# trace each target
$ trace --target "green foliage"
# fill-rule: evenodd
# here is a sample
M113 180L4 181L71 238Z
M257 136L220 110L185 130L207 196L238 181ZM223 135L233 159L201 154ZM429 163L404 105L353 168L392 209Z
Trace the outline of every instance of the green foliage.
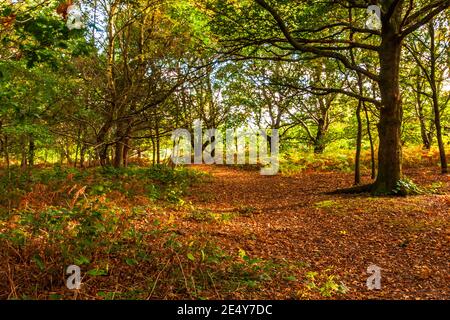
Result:
M322 154L315 154L309 151L297 151L289 150L281 155L280 164L280 170L283 175L292 175L300 173L305 170L311 169L323 171L338 171L347 173L352 172L354 165L354 153L349 150L336 150L330 147ZM370 165L370 163L367 154L363 159L363 169L367 169Z
M0 7L3 17L14 16L13 22L22 21L19 23L13 23L11 28L6 32L0 34L2 43L5 47L16 47L21 53L22 58L26 61L27 68L31 68L37 64L44 63L55 69L62 65L62 58L73 53L85 53L89 50L84 49L80 50L81 47L88 48L88 43L84 37L84 30L76 30L70 31L61 16L55 14L60 1L50 0L38 5L33 1L17 4L5 4Z
M123 191L121 186L129 182L137 182L145 187L145 191L149 198L153 200L164 199L171 203L178 205L184 205L183 197L187 191L189 186L202 180L206 175L201 172L181 167L175 169L162 165L158 165L147 168L134 167L124 168L105 167L100 170L104 183L94 187L96 191L103 194L113 190Z
M346 288L330 270L311 272L291 261L272 261L253 256L247 247L228 252L214 243L204 229L220 229L216 224L253 219L260 207L243 205L224 213L195 208L186 198L192 185L205 180L207 175L185 167L149 166L150 151L164 162L173 146L169 133L178 127L192 129L192 121L197 118L221 131L242 126L280 128L281 174L292 175L311 170L349 173L354 171L357 92L368 97L364 106L361 168L364 175L370 168L370 132L377 150L377 124L385 113L373 99L392 95L380 94L378 70L400 70L402 113L403 164L412 167L437 164L437 149L422 150L417 145L436 135L435 115L440 115L445 136L449 123L448 57L448 14L430 21L431 29L422 28L402 41L408 52L402 55L401 65L391 69L379 55L385 48L372 50L381 40L380 34L361 32L366 16L366 8L345 8L338 2L268 0L299 44L294 46L280 29L272 14L255 0L155 1L114 1L105 6L97 1L82 2L88 28L71 31L56 10L61 0L2 1L0 9L0 243L8 259L21 261L23 269L15 268L11 286L23 291L16 298L29 299L43 295L59 300L65 295L53 293L48 287L61 286L61 266L75 263L83 268L90 283L115 284L124 273L133 277L129 282L136 286L123 292L102 290L92 294L102 299L183 297L205 299L208 292L221 292L226 295L261 292L262 287L285 282L326 298L345 293ZM386 193L400 195L445 192L445 186L435 182L426 190L405 177ZM103 163L119 163L110 156L125 146L130 166L126 168L98 167L99 155ZM398 2L404 9L391 11L428 16L430 7L439 12L440 7L422 5L407 11L404 2ZM342 207L344 202L329 200L316 202L312 207L324 211ZM188 235L174 221L198 226L198 234ZM14 279L31 279L36 282L34 289L13 284ZM354 67L365 68L362 87L357 88ZM241 170L260 170L260 165L236 165ZM81 166L81 158L93 168L82 170L71 167ZM433 49L441 54L432 62ZM250 233L251 241L257 240L257 233ZM441 113L431 109L435 101ZM435 35L435 45L430 45L431 35Z
M446 186L441 182L434 182L427 188L430 193L433 194L444 194L446 193L441 190Z
M341 282L337 284L338 277L332 274L329 274L332 269L333 268L329 268L320 273L313 271L306 272L305 279L306 277L306 288L311 291L316 291L320 293L323 297L328 298L338 294L347 294L348 290L345 285ZM302 296L308 293L301 293Z
M425 192L411 180L407 178L402 178L404 179L399 180L396 186L392 192L395 194L400 195L406 196L407 195L415 195L422 194Z
M187 215L188 219L191 220L198 222L212 222L217 220L218 216L218 215L215 214L208 210L194 210Z
M317 202L315 205L315 207L320 208L336 208L340 206L336 201L332 200L324 200L326 201Z

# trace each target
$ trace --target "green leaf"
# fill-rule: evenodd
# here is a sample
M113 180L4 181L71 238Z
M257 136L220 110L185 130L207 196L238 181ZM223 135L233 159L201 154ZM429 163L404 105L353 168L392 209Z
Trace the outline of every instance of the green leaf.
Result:
M45 264L42 259L39 255L35 255L33 258L33 260L37 265L40 270L43 271L45 270Z
M12 13L12 7L6 7L2 12L2 16L5 17L7 17L11 15Z
M90 262L90 261L87 257L83 256L79 256L81 257L75 259L75 264L78 265L89 264Z
M206 256L204 250L201 250L201 261L203 262L204 261Z
M238 252L238 256L242 258L243 259L244 259L248 256L247 255L246 251L240 248Z
M138 261L136 259L132 258L126 258L125 261L128 265L133 266L138 264Z
M49 297L50 300L61 300L63 296L59 294L50 294Z
M93 276L103 276L107 275L107 271L100 269L92 269L88 271L87 274Z
M195 261L195 258L192 253L188 253L187 256L188 259L192 261Z

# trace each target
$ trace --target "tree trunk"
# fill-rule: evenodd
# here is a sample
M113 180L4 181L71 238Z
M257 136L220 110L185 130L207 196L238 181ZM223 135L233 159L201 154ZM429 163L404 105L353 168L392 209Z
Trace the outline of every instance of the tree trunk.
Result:
M373 192L380 194L392 193L402 176L402 157L401 134L402 112L402 104L399 85L399 70L402 44L392 25L383 25L382 32L382 42L379 52L380 66L379 85L382 105L378 127L379 137L379 148L378 157L379 161L377 178L373 186Z
M441 172L444 174L448 173L448 167L445 150L444 144L442 136L442 129L440 119L440 113L438 101L436 96L433 93L433 103L435 122L437 140L439 149L441 168Z
M160 137L159 122L158 124L159 119L156 119L155 136L156 134L156 163L159 164L161 163L160 158Z
M81 145L80 152L80 168L85 168L84 161L85 163L85 155L86 149L86 145L84 143Z
M78 156L79 150L80 152L81 138L81 125L78 129L77 136L77 142L76 146L75 155L74 168L78 167L77 166Z
M28 163L31 167L34 166L35 154L35 142L33 137L30 137L29 140L29 144L28 159Z
M428 29L430 34L431 44L430 48L431 58L430 83L432 91L433 103L434 119L436 130L436 135L438 143L440 157L441 167L441 172L444 174L448 173L448 168L443 139L442 136L442 129L441 125L439 104L438 97L439 93L436 84L436 65L435 42L435 34L434 29L433 22L429 22Z
M356 144L355 163L355 167L354 184L357 185L361 183L360 161L361 160L362 138L362 125L361 112L362 102L360 99L358 102L358 106L356 111L357 123L357 135Z
M357 126L356 148L355 157L354 181L354 185L359 185L361 182L361 173L360 169L362 142L362 127L361 110L364 102L360 99L358 99L358 105L356 110ZM362 77L359 73L357 76L358 80L358 87L359 95L363 95L363 81ZM352 49L350 49L350 55L352 64L356 65L356 61L354 53ZM351 25L353 20L352 10L350 7L349 12L349 21ZM354 41L354 35L352 30L350 33L350 41Z
M151 139L152 145L152 165L154 166L156 163L156 146L155 139L152 135Z
M59 155L60 156L59 161L59 165L62 166L64 161L65 155L65 153L62 147L61 148Z
M100 165L105 167L108 163L108 146L105 142L108 133L111 128L112 123L112 119L110 116L105 122L101 128L96 138L96 142L98 146L96 152L100 161Z
M156 160L157 164L160 164L161 163L160 154L160 139L159 134L156 138Z
M4 152L7 168L7 169L9 173L10 166L10 162L8 146L8 138L5 134L4 145Z
M100 149L99 154L100 165L102 166L106 166L108 163L108 147L107 145L103 145Z
M123 162L124 144L122 140L116 142L114 151L115 151L114 155L113 166L116 168L118 168L122 166Z
M64 152L66 157L67 163L70 167L73 163L73 162L70 156L70 148L68 145Z
M24 135L21 140L21 167L22 169L26 169L27 167L27 158L26 143Z
M374 146L371 129L370 126L370 122L367 108L365 104L365 102L363 102L363 104L365 115L367 127L368 136L370 145L371 155L371 179L375 179L376 177L376 172L375 153Z
M427 132L426 128L425 117L423 113L423 105L420 92L422 89L420 83L419 77L418 76L417 83L417 88L416 86L417 93L416 97L417 109L418 117L420 125L421 135L423 145L423 149L430 150L431 146L431 141L430 137Z
M325 123L324 119L319 119L318 123L317 132L316 136L314 140L314 153L316 154L320 154L324 152L325 146L324 140L325 134Z
M123 153L123 166L126 167L128 166L128 159L130 147L129 144L129 138L127 138L124 140Z

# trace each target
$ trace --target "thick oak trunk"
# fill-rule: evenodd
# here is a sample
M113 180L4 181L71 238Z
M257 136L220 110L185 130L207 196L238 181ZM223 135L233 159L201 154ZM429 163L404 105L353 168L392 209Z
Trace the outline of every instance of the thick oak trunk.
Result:
M382 105L378 127L379 137L379 147L378 158L379 162L377 178L373 186L373 192L378 193L392 193L402 176L402 157L401 134L402 112L402 104L399 85L399 73L401 50L401 41L395 33L393 28L383 28L382 42L379 53L380 63L380 79L379 83Z

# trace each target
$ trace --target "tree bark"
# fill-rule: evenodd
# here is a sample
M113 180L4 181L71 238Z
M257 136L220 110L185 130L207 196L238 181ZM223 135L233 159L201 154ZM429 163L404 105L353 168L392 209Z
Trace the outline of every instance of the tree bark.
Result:
M359 185L361 182L361 160L362 138L362 124L361 111L363 104L362 99L358 99L358 103L356 111L357 125L356 149L355 156L354 182L354 185ZM360 96L363 96L363 80L361 74L358 74L357 76L358 82L358 91ZM356 66L356 61L354 51L350 48L350 55L352 63ZM353 19L352 10L350 7L349 12L349 21L352 25ZM350 33L350 41L354 41L354 35L352 31Z
M123 153L123 165L124 167L128 167L128 160L130 147L129 144L129 138L127 138L124 140Z
M155 139L152 135L151 139L152 145L152 165L154 166L156 163L156 146Z
M370 145L371 155L371 179L375 179L376 177L376 170L375 153L373 140L370 124L369 116L367 108L365 104L365 102L363 102L363 104L365 115L367 127L368 137Z
M80 168L84 169L85 167L84 162L85 164L85 159L86 145L84 143L81 145L80 152Z
M354 184L358 186L361 182L361 173L360 169L362 142L362 124L361 113L362 101L360 100L359 99L358 104L356 111L357 123L357 131L356 148L355 157Z
M438 95L439 95L437 86L436 85L436 65L435 42L435 34L433 24L433 22L429 22L428 29L430 34L431 44L430 48L431 58L430 79L430 83L432 91L433 103L434 119L439 150L441 166L441 172L444 174L448 173L448 168L443 139L442 136L442 131L439 106Z
M377 178L373 186L373 192L380 194L392 193L402 176L402 155L401 134L402 112L402 103L400 94L399 79L399 73L402 43L391 23L384 21L382 31L382 41L379 52L380 66L380 78L379 85L382 105L378 127L379 137L379 148L378 157L379 161Z
M104 123L97 136L96 141L97 145L99 146L97 152L101 167L102 166L106 166L108 162L108 146L105 142L105 141L107 134L111 127L112 122L111 118L108 118L106 122Z
M423 145L423 149L430 150L431 146L431 140L426 128L425 117L423 113L423 103L421 97L421 93L420 93L422 89L419 78L418 76L416 89L417 91L416 99L417 107L417 112L420 125L421 135Z
M7 149L9 148L8 143L8 136L5 135L3 150L4 152L6 163L8 172L9 172L10 166L9 150Z
M29 140L28 160L28 163L30 167L34 166L35 158L35 142L33 137L30 137Z
M317 154L321 154L324 152L325 148L325 144L324 140L325 136L325 120L323 119L319 119L318 123L316 136L314 140L314 153Z
M113 166L116 168L118 168L122 166L123 162L124 144L122 140L121 140L115 143L115 145L114 152L115 150L114 157Z
M27 167L27 156L25 136L23 136L21 140L21 167L22 169L26 169Z
M156 138L156 163L159 164L161 163L160 154L160 139L159 134Z
M160 137L159 122L158 124L159 119L157 119L156 122L155 135L156 133L156 163L159 164L161 163L160 154Z

